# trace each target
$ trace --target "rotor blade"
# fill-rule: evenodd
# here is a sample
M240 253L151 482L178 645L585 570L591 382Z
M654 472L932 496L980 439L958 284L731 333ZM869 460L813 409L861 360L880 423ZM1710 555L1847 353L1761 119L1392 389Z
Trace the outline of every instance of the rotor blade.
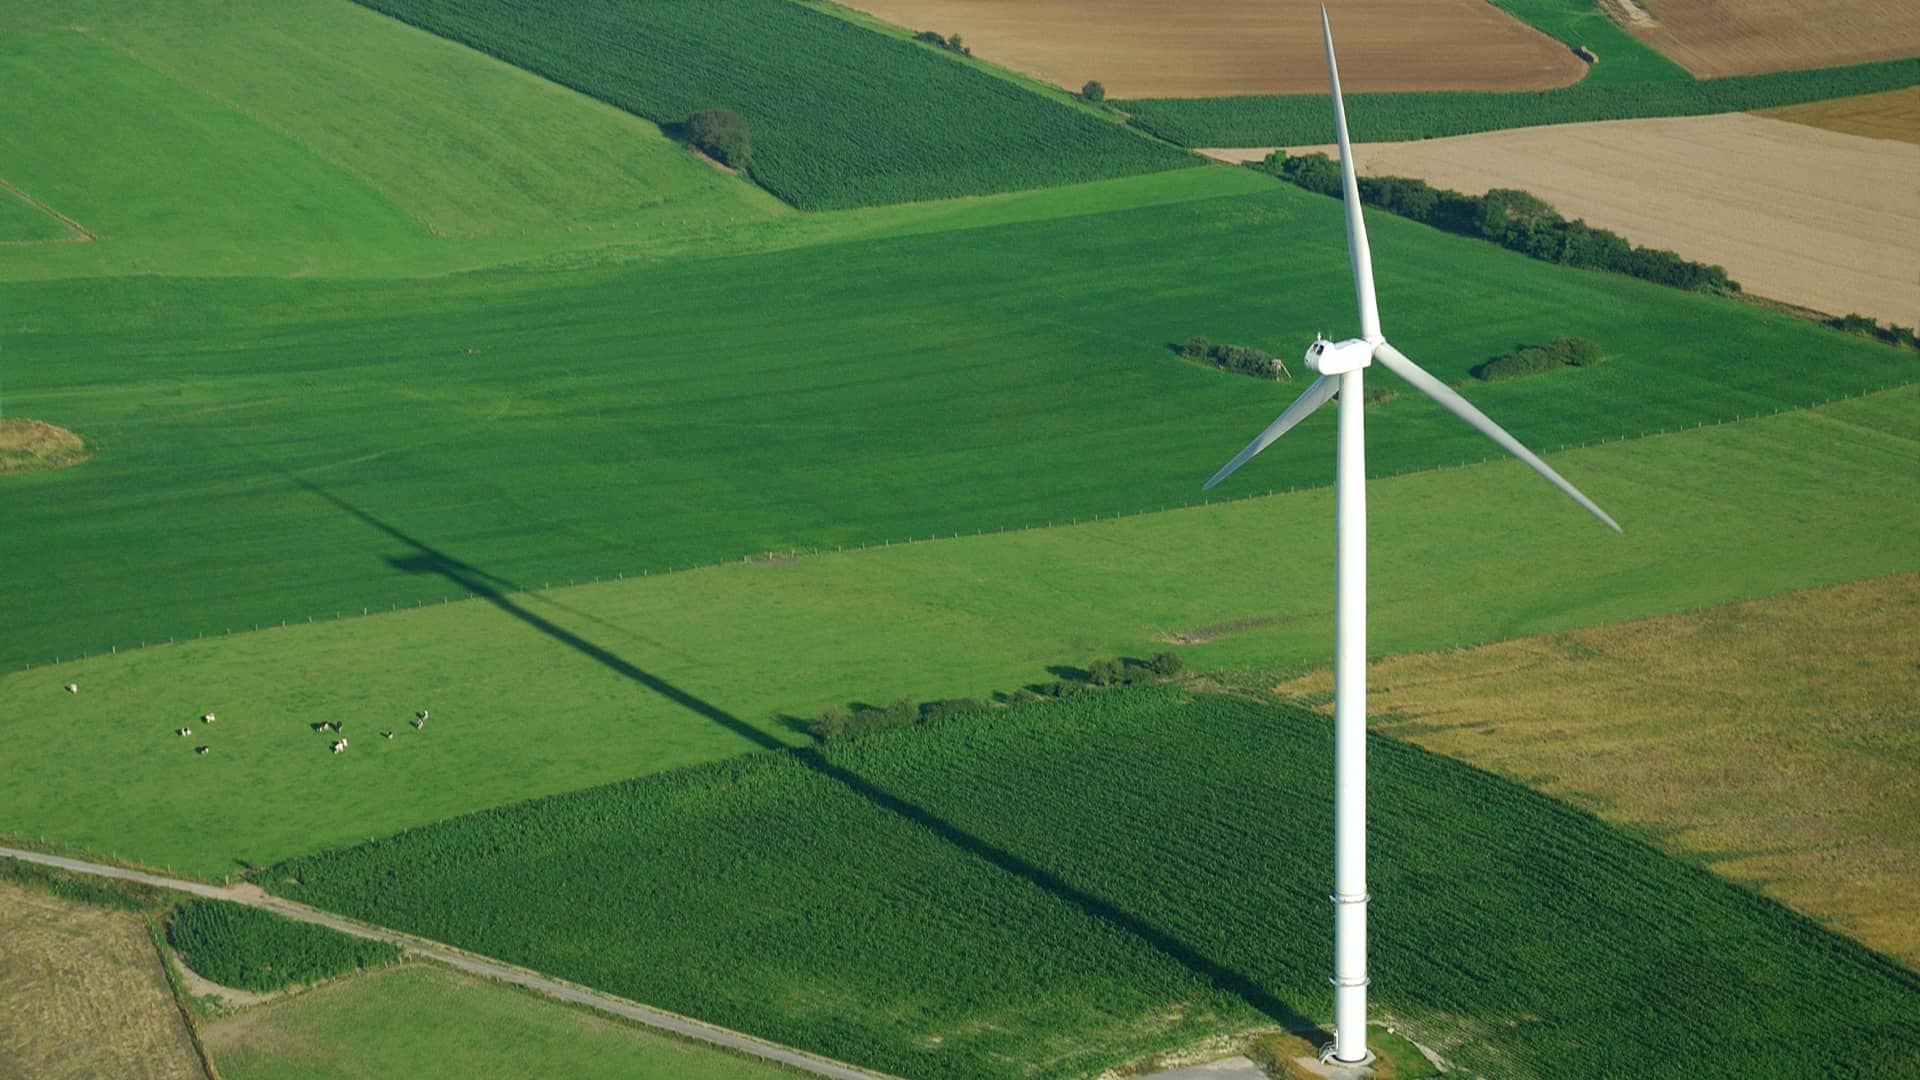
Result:
M1323 4L1322 17L1343 188L1343 196L1350 261L1357 299L1361 336L1370 341L1378 341L1381 337L1369 245L1363 219L1348 131L1327 13Z
M1472 404L1416 364L1388 343L1383 342L1374 350L1373 359L1418 389L1528 465L1588 511L1617 532L1622 528L1595 503Z
M1203 486L1203 491L1211 489L1276 440L1338 392L1339 380L1335 377L1321 376L1312 384L1278 417Z

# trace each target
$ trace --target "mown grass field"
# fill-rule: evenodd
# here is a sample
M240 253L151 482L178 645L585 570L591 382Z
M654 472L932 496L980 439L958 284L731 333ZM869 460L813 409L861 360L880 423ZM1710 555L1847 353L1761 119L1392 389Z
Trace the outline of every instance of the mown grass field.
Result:
M49 241L76 239L76 234L62 222L31 203L0 188L0 243L13 244L28 244Z
M343 0L299 0L249 6L218 0L97 0L58 5L34 0L0 11L0 47L9 75L0 142L9 164L3 178L102 234L101 243L0 250L0 278L140 273L205 275L354 273L371 276L429 273L597 247L613 242L669 244L791 214L787 208L750 184L714 171L639 118ZM71 93L77 79L94 92Z
M1509 128L1660 116L1687 116L1761 109L1899 89L1920 83L1920 57L1831 68L1692 81L1664 78L1648 81L1583 81L1565 89L1538 93L1453 93L1349 94L1344 97L1352 136L1360 141L1403 141ZM1324 94L1180 99L1145 99L1117 102L1141 128L1181 145L1197 147L1304 146L1327 142L1331 131L1330 109Z
M1193 157L921 47L786 0L730 0L706 4L621 4L612 0L531 6L499 0L455 4L444 0L366 0L369 6L661 123L679 123L696 110L727 107L744 117L752 133L754 180L802 210L860 206L1049 186L1194 165Z
M444 1078L448 1080L508 1080L532 1075L644 1080L775 1080L795 1076L791 1071L666 1037L433 964L409 964L332 984L206 1026L202 1035L223 1077L233 1080L314 1080L344 1076Z
M1920 841L1910 824L1920 818L1920 673L1914 646L1920 631L1920 575L1908 573L1695 611L1452 650L1384 658L1369 667L1369 690L1375 729L1504 775L1653 836L1662 847L1698 859L1720 874L1783 901L1909 966L1920 966L1920 930L1905 903L1920 887ZM1322 671L1282 685L1279 692L1331 700L1331 675Z
M0 791L0 830L213 877L473 810L805 740L783 716L808 717L829 704L982 695L1052 678L1047 669L1117 654L1148 656L1177 642L1189 662L1206 669L1325 663L1331 615L1331 492L1323 489L1120 520L721 567L218 637L0 676L0 730L16 782ZM1372 485L1372 649L1386 655L1614 621L1916 567L1914 549L1898 539L1919 526L1920 478L1909 466L1920 438L1920 391L1908 389L1806 412L1551 455L1554 462L1625 524L1624 537L1603 530L1518 463L1503 462L1377 481ZM439 563L391 537L371 550L490 589L485 566ZM352 747L336 758L309 723L345 720ZM1330 456L1331 416L1292 436ZM1283 479L1263 454L1243 482ZM424 731L405 723L421 707L434 714ZM1228 455L1244 433L1222 434Z
M449 560L481 567L501 590L669 569L761 552L921 538L1182 505L1229 452L1283 408L1292 391L1182 364L1168 346L1196 332L1290 356L1316 327L1339 333L1351 311L1338 202L1218 168L1225 196L975 229L955 210L942 231L577 273L479 274L411 282L165 279L7 284L7 408L73 430L95 450L81 468L9 479L0 490L0 560L17 569L0 584L0 665L10 667L178 638L461 596L477 589L444 572ZM1614 359L1594 370L1471 390L1478 403L1540 450L1796 406L1911 379L1909 354L1784 316L1607 275L1560 269L1382 215L1373 222L1388 328L1412 355L1450 380L1489 357L1566 332L1598 341ZM1492 448L1419 398L1407 395L1380 407L1370 447L1375 474L1481 459ZM1327 482L1331 455L1305 438L1278 446L1228 494ZM1823 357L1819 380L1804 376L1807 355ZM1023 204L986 204L988 221Z
M1624 30L1596 3L1586 0L1491 0L1494 5L1572 48L1589 47L1601 59L1588 70L1580 85L1587 86L1664 81L1689 81L1693 77L1682 67Z
M901 1075L951 1077L1082 1075L1147 1050L1256 1022L1325 1019L1328 738L1322 718L1169 687L1083 697L842 744L823 753L764 754L504 809L274 868L275 890ZM1865 1056L1895 1075L1920 1065L1920 1027L1911 1010L1920 977L1806 919L1535 792L1404 744L1377 738L1370 744L1373 991L1381 1013L1471 1070L1506 1075L1682 1077L1816 1074L1841 1055ZM1683 1038L1695 1051L1682 1061L1669 1051Z

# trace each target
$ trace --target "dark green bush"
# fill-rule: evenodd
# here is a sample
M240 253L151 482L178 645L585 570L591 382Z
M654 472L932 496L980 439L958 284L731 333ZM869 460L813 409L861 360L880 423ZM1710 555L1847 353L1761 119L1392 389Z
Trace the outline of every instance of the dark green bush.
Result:
M270 991L393 962L402 955L394 944L352 937L324 927L291 921L265 911L219 900L193 899L180 904L167 919L166 937L190 969L221 985L252 991Z
M1522 346L1513 353L1492 359L1471 369L1470 374L1484 381L1496 381L1521 377L1567 366L1585 367L1602 362L1606 358L1597 343L1581 338L1563 336L1556 337L1548 346Z
M1120 661L1113 659L1100 659L1089 663L1087 680L1090 685L1102 687L1115 685L1124 681L1124 670Z
M751 163L751 147L747 124L738 114L726 109L707 109L693 113L685 123L685 133L691 143L716 160L732 168L745 168Z
M1169 651L1163 651L1152 657L1148 664L1154 674L1164 677L1176 676L1185 670L1184 660L1176 653Z
M1104 87L1099 81L1089 80L1083 87L1079 96L1086 101L1098 103L1104 101L1106 96Z

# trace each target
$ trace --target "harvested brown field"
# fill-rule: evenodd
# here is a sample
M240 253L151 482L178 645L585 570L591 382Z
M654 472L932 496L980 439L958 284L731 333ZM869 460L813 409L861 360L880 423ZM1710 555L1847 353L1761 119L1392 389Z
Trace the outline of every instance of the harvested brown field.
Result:
M1099 80L1110 97L1187 97L1324 92L1327 88L1317 0L1143 0L1122 4L1090 0L847 0L848 5L902 27L960 35L978 57L1076 91L1088 80ZM1481 0L1373 0L1368 5L1334 11L1333 27L1347 91L1462 90L1537 90L1571 85L1585 75L1585 65L1566 47Z
M1756 115L1803 124L1848 134L1920 144L1920 85L1899 90L1759 111Z
M1616 121L1511 130L1416 142L1364 144L1355 150L1361 174L1421 177L1438 186L1479 194L1496 187L1527 189L1567 216L1615 231L1637 244L1672 249L1688 259L1721 265L1751 293L1837 315L1855 312L1907 327L1920 319L1920 202L1913 181L1920 173L1920 146L1845 134L1747 114Z
M1626 22L1628 31L1701 78L1834 66L1906 57L1920 53L1920 21L1911 0L1851 0L1814 4L1798 0L1639 0L1655 23L1653 27Z
M102 1077L186 1080L205 1076L141 915L72 902L12 882L0 882L0 1061L5 1075L25 1077Z
M1920 922L1911 903L1920 887L1920 673L1920 574L1903 574L1668 616L1451 651L1386 658L1369 664L1375 729L1513 778L1651 835L1656 843L1701 859L1719 874L1762 891L1909 965L1920 965ZM1330 675L1320 673L1280 686L1283 695L1329 690Z

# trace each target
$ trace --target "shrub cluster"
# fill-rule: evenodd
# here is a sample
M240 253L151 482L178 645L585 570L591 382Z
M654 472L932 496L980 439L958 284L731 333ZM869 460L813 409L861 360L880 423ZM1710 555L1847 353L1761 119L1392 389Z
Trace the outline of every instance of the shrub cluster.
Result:
M1267 380L1291 380L1293 376L1283 363L1263 351L1254 347L1210 342L1206 337L1195 336L1187 338L1178 352L1185 359L1209 363L1221 369Z
M1497 381L1515 378L1568 366L1583 367L1601 363L1607 358L1596 342L1582 338L1558 336L1547 346L1522 346L1513 353L1491 359L1471 369L1469 374L1484 381Z
M686 136L691 143L716 160L732 168L746 168L751 162L751 148L747 124L738 114L726 109L707 109L691 113L684 125Z
M1083 100L1094 103L1105 102L1106 94L1103 84L1096 80L1089 80L1084 85L1079 95Z
M945 699L921 704L903 696L884 707L856 704L850 708L828 707L810 723L810 730L821 742L834 742L920 724L929 724L956 717L989 712L995 705L972 698ZM1185 670L1184 661L1174 652L1162 652L1145 661L1123 657L1092 660L1083 677L1059 679L995 696L1006 706L1024 705L1045 698L1067 698L1096 689L1147 683L1177 676Z
M1433 187L1422 179L1390 177L1359 177L1358 187L1362 203L1453 233L1486 239L1537 259L1575 267L1611 271L1686 290L1727 295L1741 291L1722 267L1690 261L1669 250L1637 247L1614 232L1563 218L1553 207L1529 193L1514 189L1493 189L1481 197ZM1259 167L1305 189L1337 197L1341 190L1340 167L1323 153L1294 157L1276 150Z
M932 31L924 31L914 34L915 40L925 43L965 56L971 56L971 49L963 44L962 37L958 33L946 36Z
M391 943L355 938L321 926L291 921L262 910L218 900L191 899L178 906L167 919L166 937L191 969L221 985L253 991L272 991L398 960L402 951Z
M1871 337L1893 345L1909 347L1920 347L1920 339L1916 338L1916 329L1892 324L1882 325L1872 318L1858 313L1825 320L1827 325L1845 332Z

